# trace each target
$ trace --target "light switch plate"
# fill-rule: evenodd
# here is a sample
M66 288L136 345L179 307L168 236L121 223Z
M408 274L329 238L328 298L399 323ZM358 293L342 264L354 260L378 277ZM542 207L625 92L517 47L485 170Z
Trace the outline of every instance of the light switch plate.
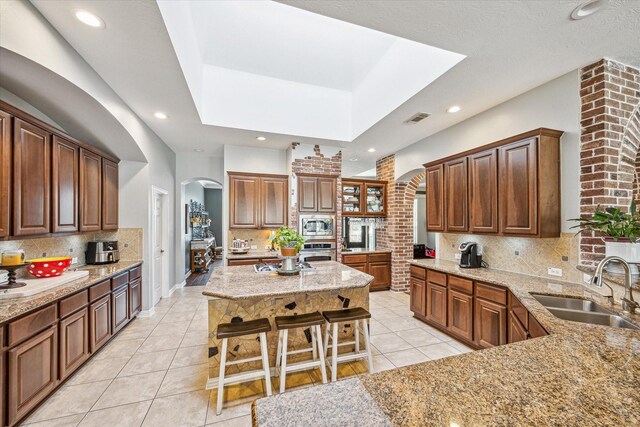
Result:
M454 256L456 260L460 260L461 259L461 255L460 253L456 253Z
M257 249L257 245L251 245L250 249L255 250Z
M590 284L592 279L592 276L586 273L583 273L583 282L586 284Z
M72 260L71 264L76 264L78 263L78 259L77 257L73 257Z
M548 275L560 277L562 277L562 270L561 268L557 268L549 267L548 270Z

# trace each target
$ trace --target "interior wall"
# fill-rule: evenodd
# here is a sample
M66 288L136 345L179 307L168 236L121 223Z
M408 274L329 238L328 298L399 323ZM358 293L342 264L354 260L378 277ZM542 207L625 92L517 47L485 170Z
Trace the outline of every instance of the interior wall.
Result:
M416 232L416 237L414 243L421 244L426 244L430 247L428 243L428 235L426 227L426 195L423 193L417 193L415 197L414 210L414 228Z
M196 181L185 185L185 197L186 203L190 205L192 201L204 204L205 200L205 189L200 183ZM185 275L190 269L190 242L192 239L192 231L191 227L187 227L187 232L184 236L185 247L184 268Z
M217 189L205 188L204 195L205 205L210 217L212 221L210 229L215 233L217 246L221 245L223 233L222 230L222 189Z
M18 108L48 124L64 131L64 128L48 116L23 99L6 89L0 86L0 100Z

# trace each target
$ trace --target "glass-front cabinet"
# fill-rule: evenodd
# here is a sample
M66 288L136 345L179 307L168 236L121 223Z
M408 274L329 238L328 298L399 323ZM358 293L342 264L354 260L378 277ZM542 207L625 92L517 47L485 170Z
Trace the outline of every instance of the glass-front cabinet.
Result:
M351 216L360 217L365 216L378 217L382 217L386 216L386 181L360 180L342 180L343 203L342 210L344 216Z

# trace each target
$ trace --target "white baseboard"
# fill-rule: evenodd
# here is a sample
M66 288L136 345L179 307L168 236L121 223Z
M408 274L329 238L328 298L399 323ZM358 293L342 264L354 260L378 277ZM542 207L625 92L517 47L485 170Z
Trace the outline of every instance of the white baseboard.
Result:
M137 316L138 317L142 318L149 317L153 316L155 313L155 308L153 307L148 310L144 310L138 313Z
M163 296L163 298L167 298L171 296L177 289L183 288L186 284L186 280L184 280L180 283L176 284L168 291L167 295Z
M189 270L185 275L184 280L188 279L192 274L192 270Z

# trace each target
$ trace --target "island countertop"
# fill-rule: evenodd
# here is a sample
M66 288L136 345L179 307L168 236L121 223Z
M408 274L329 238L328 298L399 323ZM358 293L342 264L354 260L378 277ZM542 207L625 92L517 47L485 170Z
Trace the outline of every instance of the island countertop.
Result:
M276 273L256 273L253 266L225 266L217 268L211 275L203 292L204 296L231 299L245 299L289 295L305 292L320 292L344 289L365 287L372 281L373 277L335 261L312 262L313 269L301 270L300 275L290 276L281 276Z
M437 426L516 425L640 425L640 385L640 331L565 321L555 317L531 296L529 292L580 297L599 301L598 296L579 284L557 281L488 269L460 269L455 262L436 260L416 260L412 264L472 279L506 286L551 335L382 372L257 400L253 407L253 423L260 426L291 425L339 425L343 416L352 419L352 411L362 412L359 425ZM625 316L640 325L640 315ZM313 401L340 403L314 406ZM303 412L299 408L311 408Z

